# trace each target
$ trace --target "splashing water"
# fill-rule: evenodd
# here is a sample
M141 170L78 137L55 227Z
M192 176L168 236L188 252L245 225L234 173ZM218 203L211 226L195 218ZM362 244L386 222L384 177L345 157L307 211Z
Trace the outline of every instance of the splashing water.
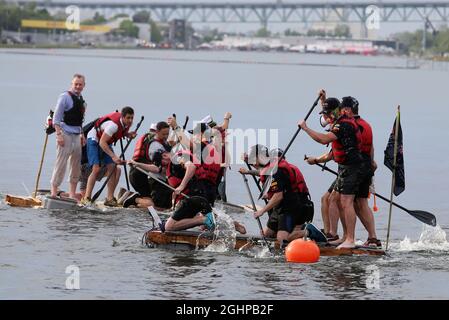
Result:
M402 251L400 252L409 251L449 251L449 243L446 239L446 234L444 230L439 226L433 227L427 225L423 225L423 230L419 238L416 242L411 241L407 236L398 244L392 244L392 249L396 251Z
M214 239L211 244L204 249L204 251L211 252L227 252L235 248L236 240L236 232L233 219L228 215L221 209L214 209L215 219L216 226L214 232Z
M245 250L245 248L243 247L238 251L241 252L245 251L245 253L252 257L260 259L269 258L273 258L274 255L272 254L267 246L264 245L260 246L256 246L252 248L249 250Z

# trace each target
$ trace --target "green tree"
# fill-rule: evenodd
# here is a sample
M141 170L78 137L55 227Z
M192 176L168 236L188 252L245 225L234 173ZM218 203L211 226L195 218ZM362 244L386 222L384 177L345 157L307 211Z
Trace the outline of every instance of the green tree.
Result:
M322 29L309 29L307 32L307 36L315 36L322 37L326 36L326 31Z
M136 38L138 37L139 29L137 26L135 26L131 20L125 20L123 21L122 21L119 27L119 28L123 33L123 35L130 37Z
M255 36L258 37L269 37L271 33L270 32L267 28L263 27L261 28L256 32Z
M151 42L156 43L160 43L163 39L161 32L157 24L152 20L150 20L151 36Z
M149 23L150 21L150 13L147 11L140 11L133 15L132 19L134 23Z
M337 25L334 30L333 35L336 37L352 38L352 35L350 31L350 27L347 25L343 24L341 25Z
M92 19L88 19L83 21L82 24L87 25L95 25L104 24L108 21L107 20L104 16L101 15L97 12L96 11Z

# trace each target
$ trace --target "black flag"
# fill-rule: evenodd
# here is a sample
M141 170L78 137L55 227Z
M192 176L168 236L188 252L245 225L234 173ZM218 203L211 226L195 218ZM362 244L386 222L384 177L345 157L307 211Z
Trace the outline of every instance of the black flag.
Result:
M396 118L394 123L392 132L390 135L388 143L386 148L384 152L384 162L385 166L389 168L393 173L394 161L394 149L395 137L396 123L398 120L398 137L397 146L396 165L395 176L394 195L397 196L402 193L405 189L405 173L404 168L403 145L403 139L402 130L400 122L400 115L398 110L398 114Z

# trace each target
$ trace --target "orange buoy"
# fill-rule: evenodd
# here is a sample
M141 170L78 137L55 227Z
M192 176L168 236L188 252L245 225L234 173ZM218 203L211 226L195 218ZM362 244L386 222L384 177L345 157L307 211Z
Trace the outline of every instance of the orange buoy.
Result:
M289 262L302 263L314 263L319 261L320 255L320 250L315 241L309 240L300 239L296 239L290 242L286 248L285 253L286 260Z

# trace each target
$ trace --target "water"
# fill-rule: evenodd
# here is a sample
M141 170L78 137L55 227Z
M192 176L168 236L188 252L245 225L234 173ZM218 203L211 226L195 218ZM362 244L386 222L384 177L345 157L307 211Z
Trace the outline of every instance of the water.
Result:
M147 213L94 214L10 208L2 204L0 208L0 298L53 299L300 299L448 299L449 262L446 235L449 225L448 174L449 170L446 122L448 115L446 94L449 72L401 69L407 62L399 58L220 52L61 50L4 50L0 51L0 106L4 119L0 131L0 194L24 194L33 189L44 141L43 123L49 109L54 107L58 94L69 87L70 77L76 72L84 73L88 79L84 95L88 103L87 120L127 105L134 106L138 116L145 115L145 128L175 112L183 122L185 115L198 120L210 113L219 123L226 110L232 112L231 128L279 128L280 147L286 145L296 129L296 124L306 113L320 88L326 88L330 96L355 95L360 102L361 114L369 120L374 128L376 157L379 167L376 177L376 191L388 197L391 175L383 165L383 151L393 124L397 104L401 104L406 173L406 191L395 200L407 208L430 211L436 215L440 227L428 229L408 214L397 209L393 211L391 252L387 257L322 257L319 263L311 265L287 264L282 257L272 257L262 252L231 252L222 248L205 251L172 251L141 246L141 237L151 224ZM334 177L302 162L304 154L319 155L327 150L301 133L287 155L287 159L301 167L316 205L315 222L320 227L319 199ZM250 203L238 172L238 165L233 165L227 180L228 200L237 203ZM52 135L49 140L40 187L47 189L55 156L55 141ZM378 236L385 241L389 207L378 198L379 213L375 213ZM66 290L66 268L69 264L80 267L80 290ZM234 218L244 223L249 233L256 234L259 228L250 214L227 212ZM369 283L372 270L379 273L379 289ZM318 117L315 111L308 122L311 127L319 129ZM360 242L366 239L366 233L358 223L356 235Z

